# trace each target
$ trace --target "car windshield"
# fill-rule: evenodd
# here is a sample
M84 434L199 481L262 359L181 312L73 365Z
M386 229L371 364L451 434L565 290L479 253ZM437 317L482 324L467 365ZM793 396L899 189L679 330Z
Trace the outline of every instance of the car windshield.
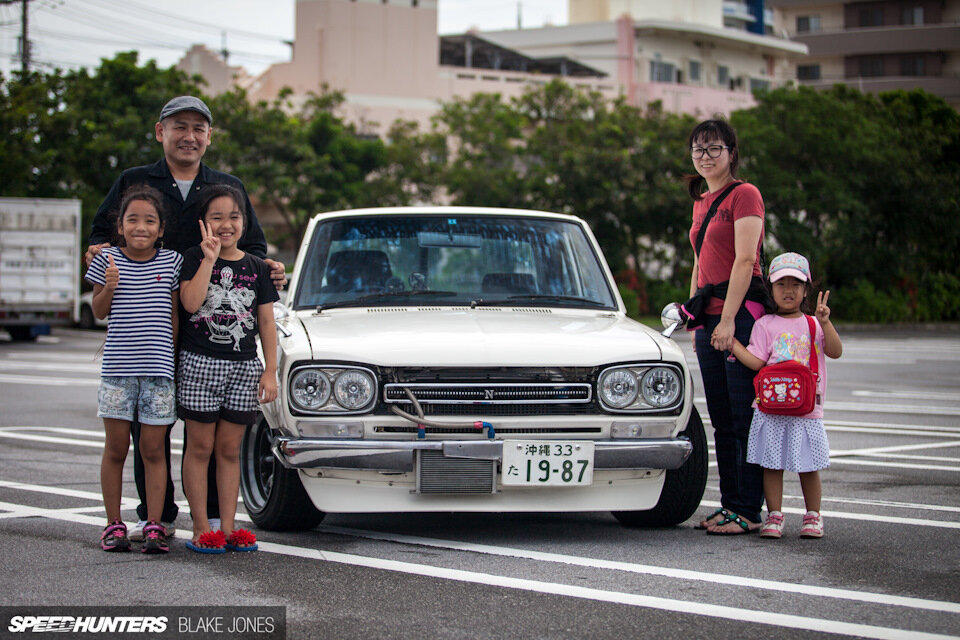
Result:
M335 218L316 226L301 272L293 305L294 309L363 306L427 305L432 306L523 306L616 309L616 303L600 261L582 226L574 222L544 218L494 215L424 216L383 215L372 217Z

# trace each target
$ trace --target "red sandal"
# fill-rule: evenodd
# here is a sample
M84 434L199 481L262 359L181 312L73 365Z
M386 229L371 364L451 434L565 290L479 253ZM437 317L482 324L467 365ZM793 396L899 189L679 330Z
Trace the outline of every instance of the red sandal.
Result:
M226 540L222 531L219 530L215 531L206 531L195 540L185 542L186 547L194 552L206 554L221 554L225 553Z
M231 550L244 552L249 551L254 551L258 550L257 540L255 534L245 529L236 529L226 538L226 548Z

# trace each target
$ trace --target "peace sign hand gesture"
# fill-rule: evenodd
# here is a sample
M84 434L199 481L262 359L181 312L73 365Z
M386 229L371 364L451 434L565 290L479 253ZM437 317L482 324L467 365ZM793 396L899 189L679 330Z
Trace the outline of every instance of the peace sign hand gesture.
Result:
M829 323L830 313L830 309L827 303L830 293L829 289L825 293L821 291L818 294L815 315L821 325Z
M202 239L200 245L204 258L215 262L219 255L221 247L220 239L213 233L211 228L203 220L199 220Z

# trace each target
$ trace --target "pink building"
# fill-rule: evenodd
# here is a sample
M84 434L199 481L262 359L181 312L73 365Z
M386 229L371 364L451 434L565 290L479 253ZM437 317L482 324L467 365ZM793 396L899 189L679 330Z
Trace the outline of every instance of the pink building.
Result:
M570 0L572 25L445 36L437 35L437 0L297 0L295 42L291 62L273 65L257 78L237 78L253 99L271 99L284 87L291 87L297 97L321 90L322 85L344 92L343 116L365 133L382 135L397 117L426 124L441 102L482 92L501 94L505 98L519 95L528 87L561 75L570 84L601 92L611 98L623 94L634 105L660 99L668 110L706 115L725 113L754 104L751 90L784 84L795 67L794 59L807 53L805 45L732 27L724 17L729 0L679 0L667 3L644 0ZM201 64L188 56L179 65L188 71ZM226 70L204 72L221 76L235 72L223 65ZM611 11L630 12L614 16Z

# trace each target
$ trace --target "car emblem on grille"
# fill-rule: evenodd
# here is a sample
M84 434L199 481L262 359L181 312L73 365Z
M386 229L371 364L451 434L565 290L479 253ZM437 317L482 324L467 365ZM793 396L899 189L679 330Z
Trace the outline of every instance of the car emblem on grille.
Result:
M484 399L490 400L494 399L494 393L495 393L493 389L484 389Z

